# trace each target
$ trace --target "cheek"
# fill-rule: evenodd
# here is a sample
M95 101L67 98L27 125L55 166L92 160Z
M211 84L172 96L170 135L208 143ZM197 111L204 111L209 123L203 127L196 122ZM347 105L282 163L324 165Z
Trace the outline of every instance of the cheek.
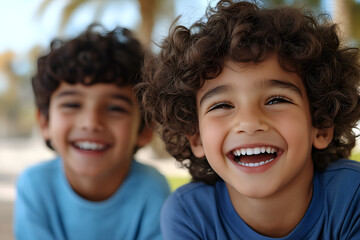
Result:
M70 126L69 125L71 121L72 121L70 115L69 117L65 117L62 115L55 112L51 113L50 114L49 125L50 131L54 134L51 134L55 136L60 135L64 135L66 131Z
M212 120L205 120L200 122L200 132L203 143L205 142L209 142L209 144L212 144L214 142L215 142L224 135L225 129L226 126L218 121Z
M296 114L289 116L285 118L279 119L278 124L280 130L281 128L281 133L285 139L288 145L295 150L304 147L308 147L307 142L310 147L312 145L313 129L310 118L309 118L307 112L306 114Z
M210 163L212 158L217 159L221 154L222 156L222 147L226 137L226 125L222 124L218 124L220 123L216 121L204 121L200 123L200 131L201 139L205 153L206 156Z
M138 135L138 125L137 125L131 121L122 121L112 124L113 128L112 132L115 133L116 133L116 137L119 141L123 142L123 145L130 144L128 145L134 144Z

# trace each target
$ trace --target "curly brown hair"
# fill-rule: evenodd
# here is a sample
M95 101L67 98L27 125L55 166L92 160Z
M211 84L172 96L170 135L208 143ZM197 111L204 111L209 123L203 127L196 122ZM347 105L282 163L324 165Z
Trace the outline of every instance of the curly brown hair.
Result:
M226 60L237 62L261 62L273 54L277 55L280 66L285 70L296 72L303 80L309 100L313 126L319 129L334 127L334 134L330 145L324 150L312 148L312 157L315 167L323 170L332 161L348 157L356 141L354 130L360 117L360 92L359 82L360 76L359 49L340 44L337 28L325 13L315 17L311 12L290 7L272 8L263 8L253 3L222 0L214 7L209 6L203 19L196 22L190 27L173 24L168 37L162 42L159 54L146 57L143 74L146 81L138 87L138 97L147 113L159 124L160 133L166 145L167 151L183 165L189 169L194 181L213 183L219 179L206 160L195 157L191 150L187 137L198 132L198 124L196 102L196 92L201 88L205 81L217 77L222 70Z
M35 97L35 103L41 114L49 119L49 107L51 95L53 94L62 82L73 84L80 83L87 86L99 83L114 84L118 86L133 86L142 81L141 71L144 61L144 55L145 51L140 43L129 29L118 27L111 31L107 31L101 24L92 24L81 34L73 39L65 40L55 39L51 42L49 53L39 58L37 65L37 71L32 79L32 85ZM144 114L142 114L140 129L141 130L145 123ZM46 144L51 148L49 142Z

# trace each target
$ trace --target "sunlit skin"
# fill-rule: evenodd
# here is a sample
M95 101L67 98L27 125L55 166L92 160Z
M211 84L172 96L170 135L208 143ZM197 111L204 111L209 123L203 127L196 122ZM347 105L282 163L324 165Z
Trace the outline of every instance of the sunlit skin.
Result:
M63 82L51 96L49 111L49 120L39 113L39 121L44 138L50 140L53 147L63 160L66 176L74 190L87 199L96 201L105 199L112 195L125 178L129 170L135 147L140 147L148 143L151 138L151 131L147 128L139 134L140 120L140 112L134 95L132 86L118 87L113 84L97 84L90 86L85 86L81 84L71 85Z
M332 137L332 129L316 129L312 124L309 103L304 85L297 74L284 71L279 65L277 57L273 56L258 64L251 63L247 64L228 61L220 75L212 80L207 80L196 96L199 125L199 133L189 137L190 143L194 154L198 157L206 156L209 163L214 170L226 183L232 203L236 211L248 225L258 232L267 236L280 237L287 235L300 221L304 215L311 200L312 194L313 165L311 157L311 150L313 146L320 149L327 147ZM260 160L254 161L257 165L252 167L244 165L252 161L243 160L242 165L234 158L234 151L248 148L252 151L256 148L272 148L277 153L264 155Z

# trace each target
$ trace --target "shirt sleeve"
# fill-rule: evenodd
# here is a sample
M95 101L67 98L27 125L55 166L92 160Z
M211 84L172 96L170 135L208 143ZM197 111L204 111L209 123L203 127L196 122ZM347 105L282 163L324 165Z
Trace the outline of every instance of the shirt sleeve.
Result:
M194 240L201 239L201 236L197 232L192 222L191 223L191 218L187 212L185 207L183 205L181 200L176 192L170 196L164 204L161 212L161 216L160 221L162 234L164 240Z
M140 231L138 237L139 239L148 240L163 240L160 228L160 211L163 205L165 200L166 200L170 193L170 188L166 180L163 176L155 188L152 188L151 192L148 193L149 198L145 207L142 219Z
M349 235L347 239L350 240L356 240L360 239L360 218L358 218L352 230L349 234Z
M27 174L23 174L17 182L17 193L15 202L14 215L14 232L16 240L50 240L55 239L52 234L49 228L48 222L46 219L44 211L42 210L41 203L37 198L35 188L41 186L33 186Z
M350 216L348 221L346 218L344 225L346 224L349 226L348 237L345 239L352 240L356 240L360 239L360 185L358 185L356 192L351 205L353 205L349 207L349 214Z

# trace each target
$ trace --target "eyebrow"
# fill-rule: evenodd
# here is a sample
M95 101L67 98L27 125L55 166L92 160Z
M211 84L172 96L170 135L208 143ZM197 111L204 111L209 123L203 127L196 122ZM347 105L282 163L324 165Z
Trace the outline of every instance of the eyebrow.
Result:
M116 99L124 101L130 105L132 105L134 104L131 98L125 95L116 93L111 93L105 97L108 97L114 99ZM80 95L82 94L75 90L68 90L61 92L55 96L58 98L66 96L76 95Z
M303 95L299 87L298 87L294 84L290 82L278 80L276 79L270 79L261 82L259 87L270 88L278 88L289 89L295 92L301 96L302 97ZM200 100L199 105L201 106L203 102L215 95L222 93L225 93L231 90L231 87L227 85L222 85L214 88L205 93Z
M62 91L54 96L57 98L60 98L66 96L77 95L78 93L78 91L72 90L65 90L67 91Z
M110 98L113 98L125 101L126 102L130 105L133 105L134 104L131 98L127 96L120 94L110 94Z
M231 87L227 85L221 85L209 90L209 91L204 94L200 100L199 105L201 106L202 103L213 96L221 93L227 92L231 90Z
M265 88L270 88L274 87L278 88L289 89L295 92L301 96L302 97L303 95L299 87L298 87L294 84L290 82L286 81L279 80L275 79L270 79L263 82Z

